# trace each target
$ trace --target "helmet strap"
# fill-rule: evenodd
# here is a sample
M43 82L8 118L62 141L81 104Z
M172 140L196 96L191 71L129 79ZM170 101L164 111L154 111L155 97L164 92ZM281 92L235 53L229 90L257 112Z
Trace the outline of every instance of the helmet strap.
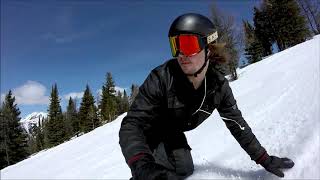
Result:
M196 72L192 75L195 77L197 77L197 75L201 73L207 64L208 60L207 54L208 52L207 48L205 48L205 61L201 68Z

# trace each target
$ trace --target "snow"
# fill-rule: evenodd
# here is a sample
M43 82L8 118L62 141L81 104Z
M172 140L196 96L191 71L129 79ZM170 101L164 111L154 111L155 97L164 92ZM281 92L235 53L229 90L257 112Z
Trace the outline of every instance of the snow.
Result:
M32 126L37 125L35 126L39 126L39 117L40 119L40 124L43 118L45 119L46 118L48 114L44 112L34 112L28 115L20 121L20 122L27 133L30 133L29 130Z
M240 70L240 79L230 83L239 106L245 119L262 145L266 148L269 154L293 159L295 166L291 169L285 171L285 179L320 179L320 137L320 39L320 35L308 41L273 55L261 61ZM125 114L123 114L114 121L82 136L53 148L40 152L21 162L1 170L1 179L127 179L131 177L130 171L126 164L121 152L118 135L121 121ZM208 119L196 129L186 133L189 143L192 148L192 154L195 166L195 173L187 179L276 179L277 177L267 172L260 166L255 164L235 140L215 110Z

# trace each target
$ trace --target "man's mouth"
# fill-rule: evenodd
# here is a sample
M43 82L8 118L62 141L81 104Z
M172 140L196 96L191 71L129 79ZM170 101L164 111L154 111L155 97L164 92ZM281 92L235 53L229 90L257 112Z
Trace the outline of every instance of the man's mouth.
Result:
M184 65L189 64L191 64L191 62L186 60L180 60L180 63Z
M189 59L185 58L180 58L178 59L181 65L187 65L191 64L191 61Z

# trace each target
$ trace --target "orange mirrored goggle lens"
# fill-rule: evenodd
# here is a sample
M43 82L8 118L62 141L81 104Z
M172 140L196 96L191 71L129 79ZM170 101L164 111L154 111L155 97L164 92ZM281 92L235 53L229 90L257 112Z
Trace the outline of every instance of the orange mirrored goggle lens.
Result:
M203 48L200 43L201 41L199 36L195 35L180 35L178 36L170 37L170 44L172 52L173 57L177 57L179 52L187 56L190 56L195 54L201 51L202 47Z
M179 38L179 49L184 55L189 56L190 56L197 53L201 51L201 49L199 43L198 37L193 35L180 35Z

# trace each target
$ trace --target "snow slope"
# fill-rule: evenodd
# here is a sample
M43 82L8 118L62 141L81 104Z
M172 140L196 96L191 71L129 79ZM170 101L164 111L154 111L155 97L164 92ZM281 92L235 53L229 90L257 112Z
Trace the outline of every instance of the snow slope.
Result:
M285 178L292 179L320 179L320 160L319 156L320 152L320 57L320 36L313 37L313 39L276 54L259 62L241 69L239 80L231 83L233 91L244 117L263 146L268 150L269 154L283 157L287 156L295 160L295 167L285 172ZM114 121L89 133L53 148L39 153L21 162L1 170L1 179L98 179L129 179L130 171L125 162L118 144L118 133L121 121L125 114L123 114ZM267 172L261 167L254 163L231 135L216 111L198 128L186 133L191 147L195 166L195 173L188 179L214 179L218 178L237 179L277 179L277 177Z

